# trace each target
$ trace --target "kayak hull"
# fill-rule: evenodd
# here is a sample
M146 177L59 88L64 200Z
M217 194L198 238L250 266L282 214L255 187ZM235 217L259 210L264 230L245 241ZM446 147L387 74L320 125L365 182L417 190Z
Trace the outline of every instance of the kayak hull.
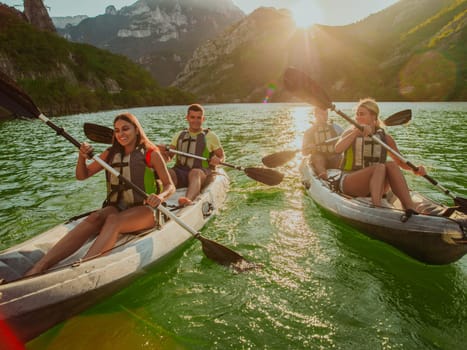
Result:
M84 218L77 219L53 228L27 241L0 253L0 277L7 278L6 283L0 284L0 318L8 324L21 340L27 341L37 336L54 325L76 314L121 289L143 273L145 269L173 253L194 236L176 223L157 212L159 216L159 225L150 230L135 234L122 235L113 250L100 257L82 262L78 261L92 245L92 239L75 253L55 266L44 274L28 278L20 278L40 257ZM230 181L224 171L220 170L213 180L190 206L172 212L193 229L199 230L217 213L225 200ZM180 189L168 202L168 208L176 206L178 196L184 195L185 189Z
M431 214L412 215L407 221L403 220L404 213L397 198L393 196L383 200L382 207L375 207L371 202L370 198L359 197L355 198L343 195L332 190L329 183L318 178L308 163L308 159L304 159L300 166L301 180L305 187L307 194L322 208L370 237L387 243L395 247L409 256L421 262L428 264L440 265L452 263L463 257L467 252L467 241L465 233L467 229L467 216L457 211L446 217L439 215L449 209L414 192L410 192L416 202L424 202L423 207L430 208ZM330 177L338 175L338 170L329 170Z

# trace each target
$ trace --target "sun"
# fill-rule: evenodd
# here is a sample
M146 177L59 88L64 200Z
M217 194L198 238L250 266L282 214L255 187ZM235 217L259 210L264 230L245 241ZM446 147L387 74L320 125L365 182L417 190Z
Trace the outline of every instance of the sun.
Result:
M314 1L304 0L299 0L295 5L291 6L290 10L294 19L296 26L302 28L306 28L310 27L315 24L322 24L324 17L321 9L319 5Z

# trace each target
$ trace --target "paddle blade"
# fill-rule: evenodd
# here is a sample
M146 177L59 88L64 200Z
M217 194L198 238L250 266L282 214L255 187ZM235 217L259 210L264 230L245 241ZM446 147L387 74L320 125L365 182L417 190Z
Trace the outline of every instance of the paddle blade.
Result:
M247 176L257 181L265 184L270 186L274 186L279 184L282 182L284 175L276 170L265 168L256 168L253 167L249 168L245 168L244 171Z
M41 113L37 107L27 94L10 78L7 75L0 71L0 106L20 117L24 117L33 119L38 117Z
M95 142L107 144L112 144L114 131L110 128L96 124L92 123L84 123L83 127L85 135L91 140Z
M457 210L465 214L467 214L467 199L465 198L459 197L455 197L454 199L454 203L459 207L455 210Z
M293 67L289 67L285 71L283 79L285 88L292 92L296 95L305 100L313 105L325 110L325 109L332 108L332 102L324 90L307 75L307 74L300 70Z
M281 166L292 160L295 156L298 151L296 150L284 150L286 151L282 151L268 155L262 158L262 163L266 166L270 168L273 168Z
M384 120L384 124L387 126L393 126L402 125L407 123L411 120L412 116L412 112L410 109L406 109L396 113L390 116L386 119Z
M251 263L246 260L240 255L232 250L216 242L203 237L200 234L195 237L201 242L203 251L208 258L224 266L232 267L236 272L241 272L253 269L257 267L255 263Z

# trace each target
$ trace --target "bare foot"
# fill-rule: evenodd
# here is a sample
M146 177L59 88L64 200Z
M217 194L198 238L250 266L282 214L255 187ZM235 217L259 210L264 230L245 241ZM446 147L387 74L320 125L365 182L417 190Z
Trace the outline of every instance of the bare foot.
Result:
M26 277L37 274L37 273L42 272L42 271L35 266L34 266L26 272L23 277Z
M317 176L320 178L324 180L327 180L328 178L327 172L325 171L323 172L322 172Z
M192 204L192 202L189 198L185 197L180 197L178 200L179 206L184 207Z

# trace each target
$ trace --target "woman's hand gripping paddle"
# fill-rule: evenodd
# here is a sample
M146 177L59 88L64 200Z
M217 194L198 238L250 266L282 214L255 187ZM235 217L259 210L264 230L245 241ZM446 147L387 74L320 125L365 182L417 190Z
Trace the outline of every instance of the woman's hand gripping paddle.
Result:
M252 179L267 185L272 186L278 185L282 182L284 175L276 170L266 168L250 167L243 167L221 162L220 164L243 172ZM84 131L86 136L92 141L107 144L111 144L113 139L113 129L100 125L92 123L84 123ZM184 156L207 161L207 158L167 148L167 151Z
M295 157L297 153L302 151L302 149L297 149L293 150L286 150L277 152L266 156L262 158L262 163L269 168L273 168L281 166L291 161ZM407 123L411 120L412 114L411 109L406 109L393 114L383 121L386 126L393 126L402 125ZM327 144L335 142L340 138L338 137L324 141L322 144Z
M44 115L34 103L31 98L8 77L4 74L0 72L0 104L1 106L17 115L31 119L39 119L42 121L78 148L80 147L80 143L62 128L57 126ZM254 268L254 264L250 263L237 253L230 249L216 242L203 237L200 233L188 225L170 211L163 206L159 206L158 210L171 219L191 234L195 238L201 242L203 251L207 257L222 265L229 266L235 270L240 272ZM145 192L125 177L96 155L91 155L92 159L97 162L108 171L112 173L130 186L136 191L146 198L149 197Z
M295 68L288 68L284 74L284 85L298 96L310 102L311 104L323 109L330 109L335 112L360 130L364 128L350 117L336 108L323 89L305 73ZM467 199L454 195L429 175L424 175L423 177L438 188L445 194L452 198L457 208L456 209L464 213L467 213ZM416 166L378 138L372 135L373 140L379 143L390 152L415 171L419 169Z

